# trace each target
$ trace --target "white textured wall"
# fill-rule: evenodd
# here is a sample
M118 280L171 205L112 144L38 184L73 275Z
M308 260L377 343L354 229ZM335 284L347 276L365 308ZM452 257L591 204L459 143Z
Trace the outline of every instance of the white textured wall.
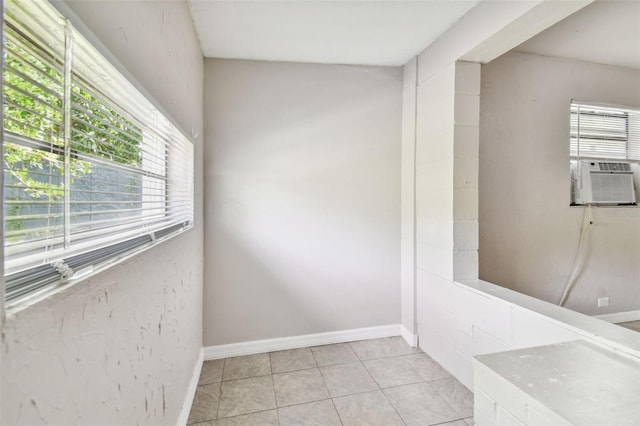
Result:
M553 303L560 299L577 250L583 208L570 207L569 148L569 106L572 99L640 107L640 71L571 60L511 52L483 66L482 81L480 168L480 278ZM584 266L565 307L589 314L602 314L640 309L640 208L593 208L594 225L590 232ZM597 298L609 296L611 304L608 308L597 308Z
M202 145L200 136L196 143L196 228L180 236L8 318L4 323L2 353L2 425L25 424L91 425L176 424L201 347L202 313ZM125 2L93 1L69 3L72 8L136 78L184 128L202 133L202 57L192 25L186 2Z
M205 63L205 107L206 127L205 172L206 190L204 346L400 323L400 172L402 73L401 68L298 64L208 59Z
M475 353L470 344L464 345L459 344L463 336L470 342L473 338L473 317L464 321L459 318L464 311L473 312L475 299L469 299L462 303L454 295L454 280L477 278L477 207L478 191L477 184L478 120L479 114L480 64L458 62L419 82L418 91L416 161L416 228L417 254L416 269L417 317L420 346L466 385L470 387L471 356Z

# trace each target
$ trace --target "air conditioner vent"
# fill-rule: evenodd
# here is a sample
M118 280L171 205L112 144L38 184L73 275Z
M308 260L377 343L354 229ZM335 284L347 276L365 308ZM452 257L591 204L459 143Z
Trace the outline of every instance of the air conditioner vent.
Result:
M625 205L632 205L636 203L636 197L634 185L634 175L630 164L621 162L597 162L586 160L580 160L572 167L573 187L573 204L579 205L592 204Z
M610 174L601 174L593 174L591 177L591 187L593 199L601 203L618 203L627 200L630 202L632 201L630 195L634 192L633 183L633 179L624 175Z
M600 171L621 172L630 172L631 168L629 163L613 162L599 162L598 164Z

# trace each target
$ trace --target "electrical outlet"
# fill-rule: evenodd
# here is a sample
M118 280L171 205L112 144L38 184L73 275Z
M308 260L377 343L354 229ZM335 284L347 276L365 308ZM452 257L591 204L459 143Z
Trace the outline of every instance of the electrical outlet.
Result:
M609 306L609 297L605 297L601 298L598 298L597 301L597 306L598 308L605 307Z

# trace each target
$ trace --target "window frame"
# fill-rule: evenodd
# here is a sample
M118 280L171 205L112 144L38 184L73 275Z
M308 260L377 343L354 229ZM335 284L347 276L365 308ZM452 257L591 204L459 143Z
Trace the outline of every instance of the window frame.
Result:
M169 225L164 225L151 232L87 250L79 254L71 252L71 256L63 256L57 261L30 268L25 271L38 273L34 269L53 268L60 275L56 279L39 286L35 289L8 300L6 290L8 277L4 273L4 260L1 266L3 281L0 291L0 305L9 312L13 312L40 300L57 291L120 263L158 244L193 228L195 216L194 177L195 167L193 142L162 107L131 75L122 65L101 43L63 2L46 2L46 6L62 16L78 35L100 55L105 61L109 62L118 76L123 78L136 90L138 95L145 99L162 118L165 128L170 125L172 134L181 136L188 144L188 151L180 161L185 161L190 174L187 178L188 200L185 204L189 209L185 215L189 219L183 222L173 222ZM4 209L5 192L4 171L0 180L2 195L3 235L2 258L5 259ZM81 262L86 268L82 273L69 276L64 276L70 264ZM102 251L105 256L96 263L82 263L82 258L88 254L99 255ZM168 179L163 186L164 201L176 195L168 191ZM0 31L5 34L5 4L3 7ZM0 93L4 90L4 43L2 43L2 56L3 82ZM168 159L163 173L167 180L171 163ZM4 144L7 139L3 126L3 141L0 153L4 156ZM171 149L178 148L165 145L165 156L169 155ZM67 157L74 155L81 155L80 151L70 150ZM166 216L170 208L169 204L165 201L164 210ZM4 124L4 109L0 116ZM69 131L71 126L65 126Z
M583 207L587 204L575 204L575 191L574 187L580 180L581 172L580 167L583 161L606 163L628 163L632 174L632 178L637 200L640 187L640 108L621 105L582 101L572 99L569 106L569 166L570 184L569 207ZM591 128L586 139L592 146L595 141L601 140L607 149L607 141L613 141L624 142L624 149L620 149L612 155L611 150L607 152L603 149L604 155L593 155L593 149L586 155L581 155L579 134L580 110L583 106L586 110L601 111L601 113L586 112L584 115L597 117L589 124ZM624 137L615 136L616 130L619 135L622 126L605 123L608 118L614 119L624 119ZM604 203L594 203L588 205L622 208L639 208L638 204L625 204L619 205ZM603 118L599 123L597 119L598 115ZM575 114L578 123L573 123ZM593 124L604 124L598 128ZM624 156L620 155L624 151Z
M4 261L0 261L0 275L2 283L0 286L0 327L4 322L6 311L5 285L4 278ZM4 173L0 173L0 206L1 204L0 214L2 217L2 242L0 245L0 258L4 259L4 204ZM4 35L5 26L4 9L4 4L3 0L0 4L2 7L2 13L0 13L0 34ZM0 43L0 69L4 70L5 63L4 59L5 55L4 43ZM4 99L4 84L0 84L0 99ZM4 112L4 108L0 108L0 122L4 123ZM0 143L0 155L4 160L4 143ZM4 124L0 129L2 136L2 140L4 140Z
M614 162L621 162L640 163L640 131L636 131L632 134L630 130L630 123L632 119L639 122L635 125L640 127L640 108L620 105L581 101L572 99L570 104L569 113L569 155L570 163L578 161L581 159L589 159ZM614 156L606 152L602 155L581 155L579 122L581 114L605 117L621 118L625 120L625 138L613 136L609 137L602 136L598 136L594 132L587 134L593 137L587 139L593 142L599 140L605 142L610 140L613 141L624 142L624 157L618 156ZM590 109L604 111L601 113L579 113L581 106ZM638 158L631 158L633 150L630 140L633 136L635 149L638 153ZM573 117L575 113L578 121L578 128L574 133L573 126ZM573 150L574 143L576 146L575 155ZM603 132L607 129L599 129ZM574 113L574 109L579 110Z

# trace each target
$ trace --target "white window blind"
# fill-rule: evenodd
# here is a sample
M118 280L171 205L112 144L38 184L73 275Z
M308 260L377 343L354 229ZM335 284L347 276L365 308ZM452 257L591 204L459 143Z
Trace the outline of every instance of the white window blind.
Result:
M162 114L47 2L38 0L5 0L5 11L3 88L4 92L4 197L3 201L5 293L7 299L12 300L42 287L71 278L117 259L190 227L193 220L193 144Z
M625 107L609 106L572 101L570 113L570 156L574 159L582 158L605 159L614 159L634 161L640 161L640 111Z

